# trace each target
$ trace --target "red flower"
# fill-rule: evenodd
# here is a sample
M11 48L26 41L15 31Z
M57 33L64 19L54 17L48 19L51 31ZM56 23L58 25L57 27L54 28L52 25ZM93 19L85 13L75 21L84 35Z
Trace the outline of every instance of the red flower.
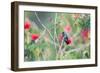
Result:
M39 35L37 34L32 34L31 39L34 40L38 39L39 37Z
M68 40L66 41L66 45L67 43L68 45L73 43L73 37L72 37L68 38Z
M69 32L70 33L72 29L70 25L66 25L64 28L65 32Z
M30 22L26 21L24 25L25 30L26 29L30 29L30 24L31 26Z
M66 41L66 44L71 44L72 41L69 39Z
M89 35L89 29L84 29L81 31L81 35L83 39L83 40L87 40Z

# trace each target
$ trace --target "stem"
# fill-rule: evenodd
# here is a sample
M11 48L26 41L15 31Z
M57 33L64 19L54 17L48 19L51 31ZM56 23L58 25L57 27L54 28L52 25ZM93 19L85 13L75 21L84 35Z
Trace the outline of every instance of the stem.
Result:
M62 48L64 41L64 36L61 43L61 45L59 47L58 54L57 52L57 56L59 59L62 54L62 50L63 52Z
M54 44L56 41L56 23L57 13L55 13L55 18L54 25L55 23L54 28ZM56 49L56 44L55 47Z

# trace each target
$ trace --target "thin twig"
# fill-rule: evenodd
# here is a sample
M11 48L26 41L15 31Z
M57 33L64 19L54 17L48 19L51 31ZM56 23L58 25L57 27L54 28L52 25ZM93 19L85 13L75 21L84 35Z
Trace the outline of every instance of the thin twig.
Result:
M58 42L59 45L59 40L57 36L57 31L56 33L57 29L57 12L56 15L55 26L56 27L55 30L55 36Z
M54 28L54 44L56 41L56 23L57 13L55 13L55 18L54 25L55 23ZM55 47L56 49L56 44Z
M64 42L64 36L61 43L61 46L60 44L59 49L57 55L61 56L59 55L61 55L63 50L62 51L62 47Z

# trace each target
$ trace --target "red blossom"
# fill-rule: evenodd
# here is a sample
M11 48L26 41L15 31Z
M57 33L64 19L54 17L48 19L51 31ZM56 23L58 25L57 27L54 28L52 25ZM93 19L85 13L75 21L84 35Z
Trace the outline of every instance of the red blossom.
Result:
M66 41L66 44L71 44L72 41L69 39Z
M30 24L31 26L30 22L26 21L24 25L24 27L26 30L30 29Z
M68 40L66 41L66 45L67 43L68 45L73 43L73 37L72 37L68 38Z
M84 29L81 31L81 35L83 39L83 40L87 40L87 39L89 35L89 29Z
M31 39L34 40L38 39L39 37L39 35L37 34L32 34Z
M64 28L65 32L66 32L70 33L72 30L71 26L70 25L66 25Z

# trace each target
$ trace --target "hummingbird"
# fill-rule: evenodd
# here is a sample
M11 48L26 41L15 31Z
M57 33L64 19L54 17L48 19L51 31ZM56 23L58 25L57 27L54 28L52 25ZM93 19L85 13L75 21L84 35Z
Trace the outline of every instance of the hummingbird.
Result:
M63 39L64 41L67 45L71 44L71 42L70 38L67 33L68 32L62 32L60 38L61 42Z

